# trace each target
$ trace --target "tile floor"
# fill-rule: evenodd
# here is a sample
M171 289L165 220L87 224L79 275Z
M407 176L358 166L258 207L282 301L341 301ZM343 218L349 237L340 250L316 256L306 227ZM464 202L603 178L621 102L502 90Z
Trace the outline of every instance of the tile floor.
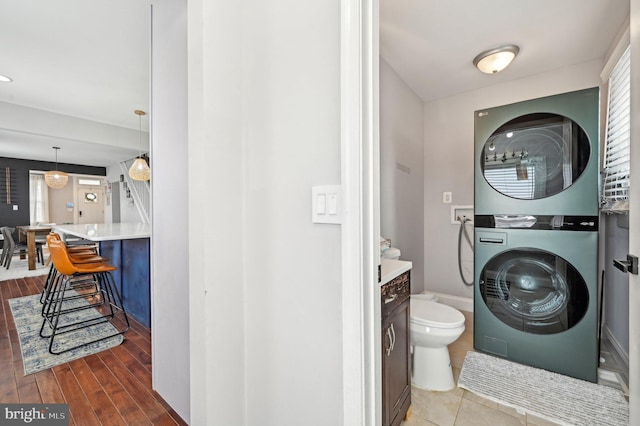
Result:
M528 414L520 414L515 409L487 400L468 391L457 387L453 390L446 392L427 391L412 387L412 413L408 421L402 423L401 426L476 426L531 425L544 426L557 424ZM473 350L473 314L469 312L463 312L466 318L466 328L462 336L449 347L454 376L456 383L467 351Z

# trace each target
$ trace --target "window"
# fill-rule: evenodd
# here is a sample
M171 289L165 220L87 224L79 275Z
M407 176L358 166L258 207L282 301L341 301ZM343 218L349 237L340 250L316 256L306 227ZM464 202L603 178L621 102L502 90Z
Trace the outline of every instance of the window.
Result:
M79 185L83 185L100 186L101 184L101 180L95 179L89 179L79 178L78 183Z
M49 214L48 187L45 182L44 175L38 174L30 174L29 176L30 198L30 223L33 225L44 222L49 222Z
M604 166L604 178L602 188L601 203L603 210L614 211L628 211L630 168L630 47L627 47L612 71L609 80L608 106Z
M90 203L97 204L98 202L98 194L95 192L85 192L84 195L84 202L86 203Z

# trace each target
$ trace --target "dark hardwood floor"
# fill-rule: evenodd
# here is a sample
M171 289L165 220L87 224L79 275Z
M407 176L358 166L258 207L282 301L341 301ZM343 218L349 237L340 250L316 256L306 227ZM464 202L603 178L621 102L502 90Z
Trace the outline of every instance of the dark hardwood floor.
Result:
M97 425L187 425L152 387L151 382L151 331L131 318L132 327L125 335L124 342L117 347L33 374L24 376L19 340L7 299L41 293L46 276L0 281L0 403L68 403L70 410L70 425L84 426Z

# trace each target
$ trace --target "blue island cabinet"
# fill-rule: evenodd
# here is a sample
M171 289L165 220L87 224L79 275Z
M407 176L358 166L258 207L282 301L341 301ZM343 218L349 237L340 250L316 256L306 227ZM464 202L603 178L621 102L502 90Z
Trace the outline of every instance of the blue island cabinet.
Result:
M119 269L113 273L117 288L121 295L126 313L148 328L151 326L150 309L150 238L145 238L100 241L100 254L110 259L110 263Z

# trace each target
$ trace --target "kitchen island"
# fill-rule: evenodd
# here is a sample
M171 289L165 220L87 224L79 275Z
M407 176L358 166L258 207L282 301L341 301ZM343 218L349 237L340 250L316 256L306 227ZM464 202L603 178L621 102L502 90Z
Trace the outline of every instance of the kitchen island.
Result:
M67 237L62 238L77 237L99 244L100 255L109 259L110 263L119 269L113 273L116 286L121 295L124 306L128 314L147 327L150 327L150 239L151 225L141 223L100 223L98 224L85 224L57 225L53 226L53 231Z

